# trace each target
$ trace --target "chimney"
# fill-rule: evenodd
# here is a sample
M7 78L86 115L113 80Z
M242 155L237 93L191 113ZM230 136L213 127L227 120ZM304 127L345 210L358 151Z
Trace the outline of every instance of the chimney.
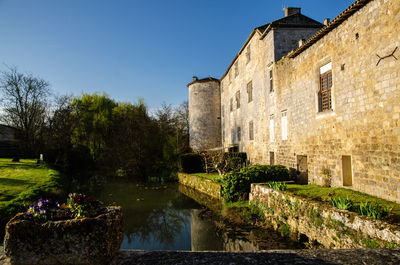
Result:
M324 20L324 24L325 26L329 24L330 23L330 19L329 18L325 18Z
M193 81L197 81L198 80L197 76L193 76Z
M300 47L305 43L305 39L300 39L298 43L299 48Z
M287 7L285 10L285 17L296 14L301 14L301 8L291 7Z

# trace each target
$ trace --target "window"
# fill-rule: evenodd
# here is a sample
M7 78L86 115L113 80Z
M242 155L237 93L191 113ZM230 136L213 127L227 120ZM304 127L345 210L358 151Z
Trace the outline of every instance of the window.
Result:
M319 112L327 111L332 109L331 91L332 85L332 65L333 64L329 63L320 68L320 90L318 95L319 107Z
M233 98L231 98L230 101L230 110L232 113L233 109Z
M224 116L224 106L223 104L221 108L222 116L223 118Z
M238 110L240 107L240 91L237 91L236 94L236 106Z
M239 75L238 60L237 58L237 60L234 64L235 73L235 77L237 77Z
M274 115L270 115L270 122L269 126L270 138L270 142L274 142L275 137L274 136Z
M237 140L240 141L241 141L241 127L237 127Z
M286 140L288 139L287 126L287 111L285 110L286 111L282 111L281 125L282 133L282 140Z
M251 52L250 43L246 50L246 64L250 62L251 58Z
M252 97L253 88L252 85L252 81L250 81L247 85L248 101L249 102L251 102L253 100Z
M231 137L232 143L235 143L236 142L235 135L235 131L233 128L231 131Z
M250 121L249 124L249 140L254 140L254 128L253 121Z
M274 91L273 82L273 73L271 69L269 72L270 86L270 92L273 92Z

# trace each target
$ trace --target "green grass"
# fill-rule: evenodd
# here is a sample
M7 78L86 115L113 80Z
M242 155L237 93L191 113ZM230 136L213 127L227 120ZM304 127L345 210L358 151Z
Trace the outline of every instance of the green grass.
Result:
M193 173L192 175L203 177L219 183L221 182L222 178L218 173Z
M0 219L3 223L5 221L17 212L25 209L30 204L42 197L55 197L61 193L64 187L66 181L65 177L56 170L45 164L37 164L35 159L21 159L20 162L11 162L11 159L0 158Z
M316 185L301 185L289 184L287 187L287 191L293 194L310 199L329 203L332 198L348 198L352 200L355 205L359 205L362 201L363 203L368 202L375 203L388 208L393 208L388 218L388 221L398 223L400 223L400 205L396 203L392 202L386 200L362 193L349 189L341 188L323 187Z

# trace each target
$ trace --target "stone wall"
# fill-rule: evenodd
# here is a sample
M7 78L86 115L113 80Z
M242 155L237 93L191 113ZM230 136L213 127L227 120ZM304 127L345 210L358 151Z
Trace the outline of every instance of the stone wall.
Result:
M390 57L380 61L378 66L378 55L382 57L391 53L398 47L396 57L400 57L400 2L395 0L374 0L365 6L320 40L293 59L285 58L276 63L277 85L275 96L269 102L269 113L275 114L276 141L268 146L270 150L275 152L275 162L291 167L297 168L297 155L307 155L309 182L320 184L327 181L323 178L329 177L332 186L344 186L342 156L351 156L351 188L400 203L400 60ZM333 86L332 91L332 111L318 112L318 92L320 88L319 68L328 62L332 63ZM287 110L288 124L288 141L283 141L281 137L281 119L280 114L282 110Z
M272 224L274 228L283 231L289 231L294 236L301 239L305 235L311 242L315 241L327 248L351 248L392 247L400 245L400 227L397 225L391 225L385 222L358 215L350 211L336 209L330 205L313 201L284 192L274 190L260 184L251 184L250 202L257 204L260 208L264 210L266 221Z
M180 183L188 187L195 189L212 197L217 199L221 199L221 186L220 184L203 177L190 174L182 173L178 173L179 184Z

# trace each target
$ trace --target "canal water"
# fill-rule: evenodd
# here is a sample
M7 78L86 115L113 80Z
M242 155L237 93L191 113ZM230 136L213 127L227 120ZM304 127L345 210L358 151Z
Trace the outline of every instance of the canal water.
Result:
M98 184L85 192L107 204L122 205L124 220L124 239L120 249L159 250L182 250L203 251L207 250L224 251L253 251L271 249L294 249L303 247L298 243L282 237L276 232L250 228L241 228L233 226L221 220L214 212L192 199L198 192L191 189L189 193L186 188L177 183L159 184L152 183L148 184L112 180ZM200 199L204 194L198 194Z

